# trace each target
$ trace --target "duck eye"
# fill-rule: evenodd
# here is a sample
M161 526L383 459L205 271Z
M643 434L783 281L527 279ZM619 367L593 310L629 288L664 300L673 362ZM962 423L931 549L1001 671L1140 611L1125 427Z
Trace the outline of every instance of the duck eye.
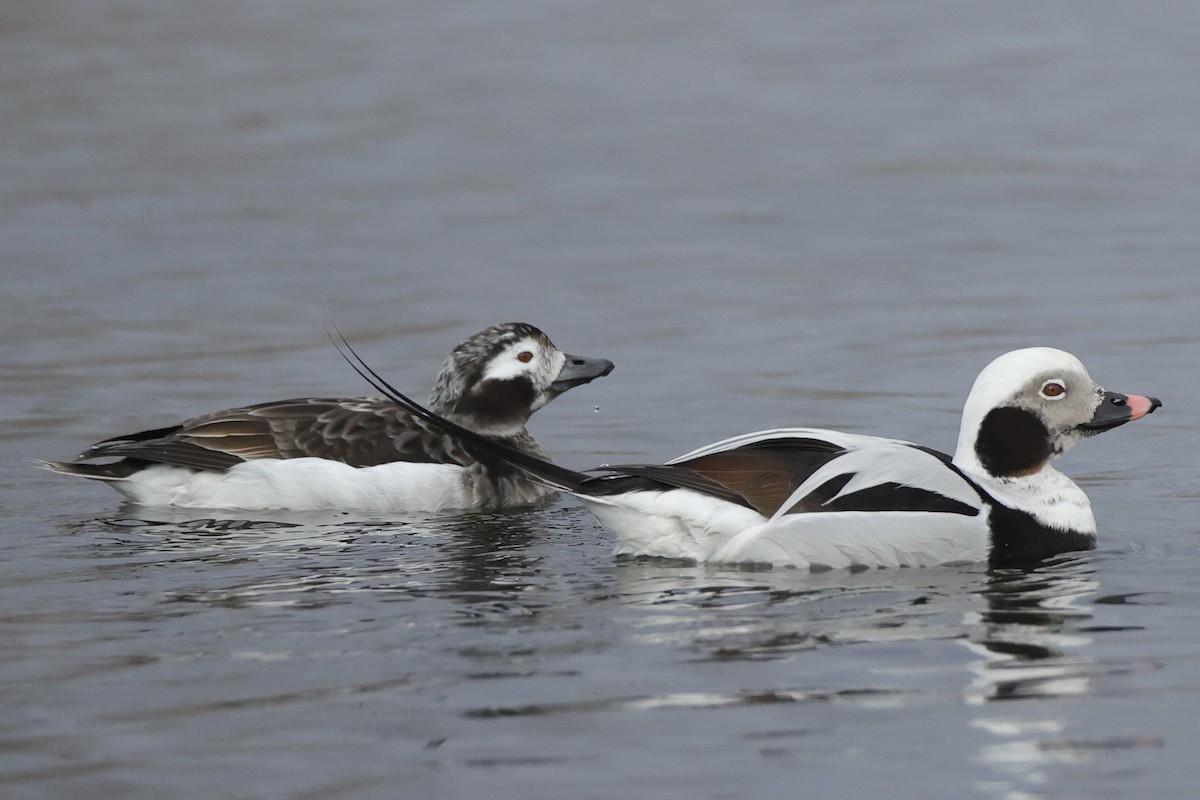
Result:
M529 351L521 351L517 356L517 360L523 363L529 363L533 358L533 353Z
M1060 382L1055 380L1051 380L1042 385L1041 392L1042 396L1049 399L1058 399L1062 397L1066 394L1066 387Z

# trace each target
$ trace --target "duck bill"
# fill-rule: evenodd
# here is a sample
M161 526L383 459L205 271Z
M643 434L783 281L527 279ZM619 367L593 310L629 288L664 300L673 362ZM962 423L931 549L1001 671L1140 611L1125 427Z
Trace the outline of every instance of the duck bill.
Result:
M565 354L566 362L551 385L551 389L557 393L562 393L573 387L588 383L597 378L608 375L614 368L614 364L606 359L588 358Z
M1090 433L1098 433L1141 418L1161 407L1162 403L1157 398L1138 395L1127 395L1114 392L1105 392L1091 420L1079 426L1081 430Z

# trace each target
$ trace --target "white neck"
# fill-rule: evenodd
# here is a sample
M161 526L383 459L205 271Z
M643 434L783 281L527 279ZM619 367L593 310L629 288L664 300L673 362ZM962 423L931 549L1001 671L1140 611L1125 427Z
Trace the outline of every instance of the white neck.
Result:
M1029 513L1044 525L1058 529L1090 534L1096 534L1096 522L1086 493L1066 475L1055 469L1048 463L1038 472L1028 476L997 478L987 473L972 456L971 463L960 463L957 453L953 462L978 483L999 502L1008 507Z

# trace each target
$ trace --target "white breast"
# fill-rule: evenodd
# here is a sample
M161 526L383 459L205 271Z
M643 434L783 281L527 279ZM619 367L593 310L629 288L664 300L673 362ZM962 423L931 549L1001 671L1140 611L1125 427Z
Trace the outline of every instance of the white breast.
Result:
M997 479L985 474L974 476L997 501L1010 508L1026 511L1044 525L1064 531L1068 530L1095 535L1097 531L1095 517L1086 493L1066 475L1047 465L1034 476L1003 479Z

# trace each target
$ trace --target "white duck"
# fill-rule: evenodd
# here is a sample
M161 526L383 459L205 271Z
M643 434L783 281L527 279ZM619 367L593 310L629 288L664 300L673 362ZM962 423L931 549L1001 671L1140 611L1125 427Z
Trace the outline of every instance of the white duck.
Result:
M617 539L616 554L677 558L712 563L762 563L807 568L922 566L987 560L993 567L1028 562L1057 553L1094 548L1096 524L1086 493L1050 463L1082 439L1142 417L1162 405L1156 398L1107 392L1096 384L1076 357L1055 348L1028 348L1001 355L981 371L965 403L955 457L903 441L810 428L779 429L748 434L709 445L661 465L605 466L591 475L570 471L518 451L476 443L504 460L577 497ZM421 409L360 363L360 370L396 402L449 431L458 427Z
M553 488L502 461L477 459L460 435L444 431L385 398L295 398L224 410L190 419L177 425L104 440L88 448L74 462L40 461L39 465L59 473L106 481L132 501L140 504L233 509L420 511L493 509L537 503L554 496ZM540 330L524 322L494 325L468 338L454 349L438 373L429 405L474 437L541 460L549 457L524 427L530 415L563 392L612 372L611 361L566 355Z

